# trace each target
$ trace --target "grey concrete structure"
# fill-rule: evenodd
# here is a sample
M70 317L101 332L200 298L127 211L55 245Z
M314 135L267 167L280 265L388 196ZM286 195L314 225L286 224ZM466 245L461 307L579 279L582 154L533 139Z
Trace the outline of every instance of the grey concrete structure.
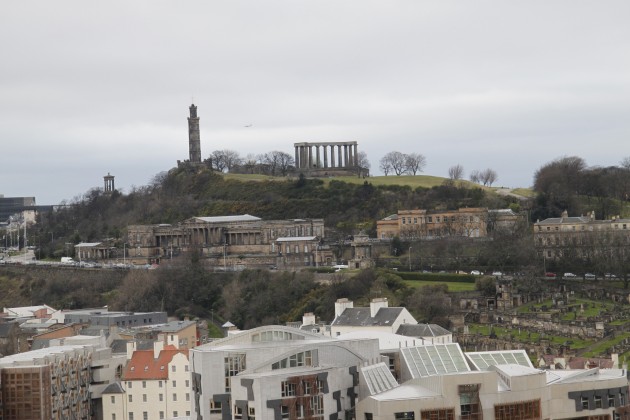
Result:
M294 144L295 152L295 165L297 170L310 169L348 169L355 168L358 164L358 148L356 140L348 142L319 142L313 143L309 142L297 143Z
M191 163L201 163L200 131L199 122L199 118L197 115L197 108L193 103L189 108L190 112L190 116L188 117L189 137L189 159Z

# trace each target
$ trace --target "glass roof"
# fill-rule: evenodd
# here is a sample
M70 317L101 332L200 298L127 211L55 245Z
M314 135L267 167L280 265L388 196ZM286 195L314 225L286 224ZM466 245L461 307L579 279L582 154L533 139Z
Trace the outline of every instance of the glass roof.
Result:
M387 366L383 362L378 364L369 366L362 368L363 373L370 391L371 395L374 395L390 389L395 388L398 384Z
M515 364L527 367L533 367L533 366L525 351L526 350L511 350L507 351L477 352L472 352L466 353L466 357L471 361L477 370L485 370L490 366L510 364Z
M464 372L471 371L458 344L452 343L449 344L441 344L413 347L402 348L401 351L403 358L408 367L413 378L417 378L450 373Z

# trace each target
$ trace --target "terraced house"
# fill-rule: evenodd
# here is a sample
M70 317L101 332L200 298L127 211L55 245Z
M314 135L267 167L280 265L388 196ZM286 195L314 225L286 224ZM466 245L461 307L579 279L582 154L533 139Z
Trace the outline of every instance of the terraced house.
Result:
M548 218L534 223L533 232L536 246L540 255L547 259L555 259L563 257L574 257L584 259L594 259L605 254L610 259L624 260L627 248L630 243L630 219L621 218L617 216L607 220L597 220L593 211L586 215L576 216L568 216L566 209L558 218Z

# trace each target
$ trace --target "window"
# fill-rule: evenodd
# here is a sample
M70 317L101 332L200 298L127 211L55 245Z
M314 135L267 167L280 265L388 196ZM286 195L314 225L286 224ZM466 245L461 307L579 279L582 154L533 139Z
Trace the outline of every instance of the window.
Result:
M625 395L621 393L619 395L619 406L621 406L621 407L625 405Z
M286 419L290 418L289 417L289 407L284 405L282 405L280 410L281 412L281 418Z
M134 420L134 417L133 412L129 412L128 415L128 420Z
M149 420L148 417L148 412L144 411L143 414L143 420Z
M222 411L222 405L220 401L218 401L210 400L210 413L213 414L220 414Z
M581 397L581 403L582 409L589 409L589 401L588 397Z
M614 407L615 405L615 400L614 396L609 394L607 397L608 401L608 406L610 407Z
M190 401L190 394L188 393L186 393L185 396L186 401Z
M159 383L159 388L162 388L163 386L163 382L162 381L158 381Z
M281 386L281 395L282 397L295 396L296 394L296 384L294 383L290 383L287 381L282 381Z
M237 419L241 419L243 414L243 412L242 408L236 405L234 405L234 418Z
M171 366L171 371L174 372L176 372L176 366L174 365Z
M142 396L143 402L147 402L147 394L143 394Z
M312 414L313 416L322 415L324 414L323 407L323 396L321 395L311 396L311 406Z
M595 408L601 408L603 407L602 402L602 397L600 396L595 396L594 398L594 402Z
M516 403L512 403L497 405L494 408L496 420L509 420L526 419L541 418L541 413L540 400L532 400Z
M305 396L306 395L310 395L312 392L312 384L310 381L306 380L307 381L302 381L302 384Z
M364 420L373 420L373 414L371 413L367 413L366 411L365 415Z
M189 370L189 366L187 365L185 365L185 372L188 372Z
M395 413L395 420L414 420L415 416L413 411L409 412L399 412Z
M116 414L113 413L111 419L112 420L116 420Z
M178 417L178 411L173 411L173 417Z
M172 401L175 401L173 402L177 401L177 395L178 394L174 393L172 395Z
M438 420L454 420L455 418L454 409L437 409L435 410L429 410L421 411L421 419Z
M110 400L112 404L115 404L115 396L111 396L110 399Z
M176 385L176 380L173 380L172 383L172 387L174 387L175 389Z
M132 396L130 393L128 396L128 402L134 402L132 400Z
M188 388L189 388L189 380L185 380L185 387Z
M236 375L240 372L246 369L246 358L245 354L233 354L224 358L224 362L225 378L226 378L225 385L225 391L230 392L231 390L229 378Z
M161 392L159 395L159 400L160 402L163 401L163 395Z
M142 388L146 388L147 383L145 382L147 381L142 381Z
M127 384L129 389L133 388L132 387L132 383L130 380ZM132 371L133 369L133 365L131 369Z
M165 419L164 415L164 411L160 411L159 414L159 419L161 420Z
M436 223L439 223L440 221L440 216L436 216Z

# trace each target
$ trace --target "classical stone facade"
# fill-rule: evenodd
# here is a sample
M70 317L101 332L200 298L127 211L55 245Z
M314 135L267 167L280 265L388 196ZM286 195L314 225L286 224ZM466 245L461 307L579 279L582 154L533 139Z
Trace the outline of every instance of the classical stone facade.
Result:
M358 166L358 153L356 140L348 142L320 142L314 143L306 142L294 144L295 152L295 166L298 171L311 170L324 170L328 171L345 170L352 170Z
M377 235L379 239L388 239L397 236L402 238L413 239L421 238L428 239L457 236L462 237L487 237L487 222L488 210L484 208L464 208L450 211L430 211L422 209L408 210L399 210L397 214L388 217L382 220L377 221Z
M549 218L535 223L533 227L535 244L540 253L547 259L554 259L571 255L576 257L593 259L601 253L607 253L625 261L624 251L630 243L630 219L615 217L609 220L596 220L595 212L591 212L585 216L569 216L565 210L559 218Z
M136 225L128 227L129 258L135 262L156 262L164 258L170 258L184 252L195 250L200 251L213 265L236 268L251 266L281 265L286 266L332 265L332 255L331 251L322 251L318 245L324 234L324 219L261 220L261 218L245 214L244 215L209 217L194 217L184 221L175 226L169 224L149 225Z

